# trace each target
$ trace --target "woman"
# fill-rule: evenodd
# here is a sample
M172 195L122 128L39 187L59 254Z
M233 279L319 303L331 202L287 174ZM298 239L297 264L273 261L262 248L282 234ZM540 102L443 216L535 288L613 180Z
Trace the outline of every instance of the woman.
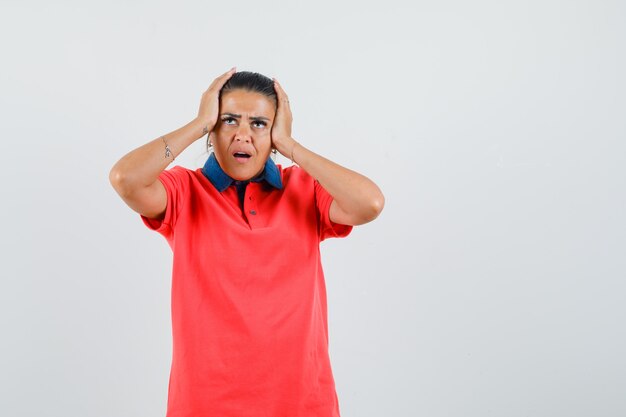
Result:
M336 164L309 150L291 136L292 116L287 95L277 81L255 73L236 72L234 68L216 79L202 96L198 116L185 126L133 150L118 161L111 170L110 181L125 203L140 215L145 225L165 236L173 251L172 299L173 355L168 394L168 417L241 416L339 416L339 408L329 358L325 283L320 261L319 243L326 238L347 236L354 225L364 224L376 218L383 208L384 198L378 187L366 177ZM207 134L212 153L202 169L191 170L178 166L165 170L175 157L193 142ZM270 157L274 149L297 164L286 168L276 165Z

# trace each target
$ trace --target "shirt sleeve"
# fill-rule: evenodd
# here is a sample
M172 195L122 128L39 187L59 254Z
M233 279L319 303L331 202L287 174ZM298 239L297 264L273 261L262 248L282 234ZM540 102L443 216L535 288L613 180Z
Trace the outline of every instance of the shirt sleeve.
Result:
M349 235L353 228L353 226L340 224L333 222L330 218L329 211L333 198L322 186L317 180L314 181L315 187L315 197L319 220L319 231L320 241L333 237L338 238L345 237Z
M180 166L176 166L169 170L165 170L160 173L158 178L165 188L167 195L167 204L165 214L162 220L148 218L140 214L142 221L148 228L161 234L168 240L172 237L179 213L187 198L189 189L189 176L186 169Z

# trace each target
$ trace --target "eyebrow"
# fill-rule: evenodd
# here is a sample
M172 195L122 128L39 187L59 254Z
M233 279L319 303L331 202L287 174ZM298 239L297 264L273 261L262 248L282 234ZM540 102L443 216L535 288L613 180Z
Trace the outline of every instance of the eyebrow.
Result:
M242 117L240 114L228 113L224 113L223 112L222 117L226 116L234 118L239 119ZM262 120L269 121L270 119L266 117L260 116L254 116L249 118L252 120Z

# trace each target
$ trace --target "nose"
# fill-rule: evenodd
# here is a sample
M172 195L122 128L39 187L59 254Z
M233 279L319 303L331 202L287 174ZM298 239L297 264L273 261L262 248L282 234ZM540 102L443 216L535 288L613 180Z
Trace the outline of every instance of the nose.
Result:
M235 133L235 140L238 141L245 142L247 143L251 141L251 134L250 127L245 123L241 123L238 129Z

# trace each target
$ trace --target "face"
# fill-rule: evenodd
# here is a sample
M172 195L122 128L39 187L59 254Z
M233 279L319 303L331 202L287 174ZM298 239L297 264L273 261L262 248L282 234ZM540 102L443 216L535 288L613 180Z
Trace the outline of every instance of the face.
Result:
M233 90L221 95L218 121L213 131L212 138L214 153L221 168L232 178L236 180L248 180L259 174L263 169L271 151L271 130L276 110L273 101L268 97L259 93L242 90Z

